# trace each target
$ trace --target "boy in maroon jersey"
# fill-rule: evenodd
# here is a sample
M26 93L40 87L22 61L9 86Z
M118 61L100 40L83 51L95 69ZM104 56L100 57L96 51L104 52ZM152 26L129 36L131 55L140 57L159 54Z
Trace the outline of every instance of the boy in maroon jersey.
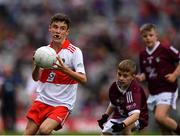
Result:
M120 62L118 67L117 74L117 81L113 82L110 88L109 89L109 95L110 103L106 111L102 116L102 117L98 122L98 123L101 128L104 135L111 134L117 134L115 135L122 134L131 134L132 130L136 129L137 130L141 130L145 127L147 126L148 118L148 112L147 108L146 97L144 91L138 83L134 78L135 77L136 67L135 63L131 60L122 60L124 61ZM108 120L108 118L112 113L112 118Z
M177 83L177 77L179 76L180 72L180 64L178 64L180 61L180 55L178 50L171 46L167 47L163 47L159 41L158 40L158 34L156 26L153 24L144 24L140 29L140 33L142 37L143 42L144 42L146 47L144 51L141 52L139 57L140 59L140 65L141 73L136 76L140 81L146 80L148 82L149 96L147 101L149 109L154 111L154 115L156 120L160 127L162 134L171 134L172 131L178 134L180 134L180 127L177 123L176 121L169 117L169 113L172 107L174 110L176 107L176 102L178 90Z

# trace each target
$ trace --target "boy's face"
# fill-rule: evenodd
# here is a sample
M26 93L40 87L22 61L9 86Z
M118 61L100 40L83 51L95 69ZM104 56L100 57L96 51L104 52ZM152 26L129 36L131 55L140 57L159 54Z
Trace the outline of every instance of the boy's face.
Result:
M117 74L118 82L122 89L126 89L131 83L131 82L134 78L134 76L129 72L123 72L119 70L118 70Z
M66 22L56 21L58 22L53 22L49 27L49 31L51 35L52 39L52 41L58 43L62 43L69 33L69 30L67 24L64 23Z
M154 47L155 45L155 43L158 39L157 32L153 29L149 30L151 31L145 31L141 34L143 42L145 43L146 47L150 48L150 49Z

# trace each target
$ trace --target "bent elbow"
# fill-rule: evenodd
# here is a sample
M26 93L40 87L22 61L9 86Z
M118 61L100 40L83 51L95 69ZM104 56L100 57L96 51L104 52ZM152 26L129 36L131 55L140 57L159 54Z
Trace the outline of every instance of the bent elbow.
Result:
M84 85L87 83L87 78L84 78L81 80L81 84Z
M39 81L37 80L39 79L34 79L35 82Z
M39 78L32 76L32 78L34 81L38 81L39 79Z

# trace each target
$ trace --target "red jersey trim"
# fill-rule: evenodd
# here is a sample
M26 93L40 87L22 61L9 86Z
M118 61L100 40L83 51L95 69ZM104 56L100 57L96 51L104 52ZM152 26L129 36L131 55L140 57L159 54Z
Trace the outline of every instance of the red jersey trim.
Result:
M61 51L61 49L66 49L70 51L72 54L76 49L76 48L72 46L72 45L68 39L66 39L63 43L61 48L55 53L57 53ZM52 43L51 41L50 46L52 48L53 48Z
M70 45L66 48L72 53L76 50L76 48Z

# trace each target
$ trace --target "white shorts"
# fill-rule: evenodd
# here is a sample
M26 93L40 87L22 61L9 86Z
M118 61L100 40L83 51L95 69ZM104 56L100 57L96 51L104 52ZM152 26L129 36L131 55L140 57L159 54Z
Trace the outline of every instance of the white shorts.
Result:
M147 102L148 106L148 109L152 111L153 111L156 105L160 104L164 104L171 105L173 109L176 109L176 102L178 95L178 90L177 88L176 92L172 93L170 92L166 92L160 93L156 95L149 95Z
M108 133L114 135L119 135L122 133L115 133L111 131L113 131L111 127L112 127L113 123L112 125L111 121L119 123L123 121L125 118L120 118L122 119L112 119L108 120L108 122L104 124L104 129L103 127L102 133ZM135 123L135 129L138 130L139 130L140 126L139 121L138 119Z

